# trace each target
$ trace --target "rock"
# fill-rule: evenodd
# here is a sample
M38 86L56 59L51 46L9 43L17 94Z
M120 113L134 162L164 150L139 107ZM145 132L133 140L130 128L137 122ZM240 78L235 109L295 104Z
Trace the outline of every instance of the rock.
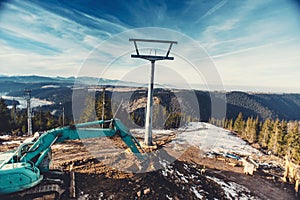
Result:
M104 195L103 191L102 193L101 191L99 194L99 197L103 197Z
M140 199L141 193L141 191L138 191L137 194L137 195Z
M148 188L144 190L144 194L146 195L150 193L150 188Z

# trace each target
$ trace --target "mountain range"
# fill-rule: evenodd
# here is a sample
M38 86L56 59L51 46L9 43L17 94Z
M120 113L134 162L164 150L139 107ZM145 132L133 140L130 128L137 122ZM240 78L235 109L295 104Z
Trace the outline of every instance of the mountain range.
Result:
M216 101L226 105L226 118L236 118L239 112L242 112L245 117L253 116L262 119L270 118L274 119L276 118L288 120L300 120L300 94L294 94L256 93L252 93L237 91L224 92L214 91L213 92L194 90L193 91L176 89L172 90L162 89L155 89L154 96L158 98L160 103L169 110L180 110L179 105L191 110L197 105L202 115L197 117L202 121L208 121L211 116L212 97ZM84 90L88 91L88 88L106 85L106 87L132 87L139 88L134 92L130 91L118 91L120 98L124 95L131 95L130 102L123 102L129 104L134 107L129 109L132 113L137 108L143 111L138 113L143 114L145 109L145 101L147 94L146 88L141 84L100 78L88 77L55 77L33 76L4 76L0 75L0 93L15 96L22 97L25 88L32 89L32 96L36 98L50 100L56 104L46 106L47 110L51 110L51 106L55 107L58 104L67 104L69 109L71 109L72 92L75 83L76 87L80 86ZM191 101L191 94L196 96L196 102ZM144 105L133 105L139 103ZM69 112L71 116L71 110Z
M300 120L300 94L281 94L249 93L237 91L227 92L221 92L215 91L211 92L205 91L196 91L180 90L174 91L159 89L154 89L154 98L159 99L155 102L158 102L165 107L169 111L192 113L192 117L196 117L202 121L207 121L212 117L220 119L224 118L231 119L235 119L238 115L241 112L245 118L251 117L255 118L257 117L262 121L268 118L272 119L289 120ZM143 117L145 108L138 105L132 105L133 104L146 104L146 90L140 90L132 94L131 105L139 110L140 117ZM199 110L199 114L194 115L197 109ZM215 114L212 113L212 109L216 109ZM194 96L196 96L196 100L193 100Z

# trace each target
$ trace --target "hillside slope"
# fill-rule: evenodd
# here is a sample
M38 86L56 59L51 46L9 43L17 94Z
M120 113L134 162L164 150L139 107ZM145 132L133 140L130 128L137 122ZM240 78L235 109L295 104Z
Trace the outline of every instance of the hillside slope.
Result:
M175 90L177 91L157 89L154 92L154 97L156 97L160 100L159 104L166 108L168 111L175 110L180 112L184 111L199 119L202 121L208 121L212 114L211 111L212 105L211 101L212 97L217 104L213 106L226 106L226 118L230 119L230 118L234 119L238 116L239 112L242 112L245 118L252 116L253 118L257 117L261 120L269 118L274 119L278 118L288 120L300 120L300 94L253 94L242 92L230 92L226 93L201 91ZM133 104L142 102L145 107L146 94L146 90L139 90L137 96L134 92L130 100ZM200 115L195 116L197 108L199 109ZM141 109L141 106L137 105L131 105L134 107ZM142 112L141 117L145 114ZM220 118L225 117L220 115Z

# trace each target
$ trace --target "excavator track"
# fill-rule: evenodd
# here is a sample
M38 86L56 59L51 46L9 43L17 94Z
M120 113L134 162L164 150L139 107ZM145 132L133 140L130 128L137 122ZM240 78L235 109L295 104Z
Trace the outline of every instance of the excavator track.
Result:
M24 191L11 194L2 196L0 196L0 199L11 200L15 199L36 200L53 200L68 199L69 194L69 190L70 180L69 174L63 172L57 171L50 171L48 172L43 174L44 178L42 182L36 186L27 190Z

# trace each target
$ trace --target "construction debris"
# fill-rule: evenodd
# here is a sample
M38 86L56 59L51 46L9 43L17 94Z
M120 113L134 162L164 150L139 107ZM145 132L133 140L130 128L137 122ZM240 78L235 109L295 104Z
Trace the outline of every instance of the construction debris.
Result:
M254 171L256 171L259 166L251 157L246 157L246 159L242 158L241 161L242 159L242 163L244 167L243 173L244 172L246 174L253 175Z
M285 157L286 164L285 165L285 170L283 178L282 177L283 182L289 182L295 184L294 188L297 195L299 191L300 172L300 167L295 164L291 161L287 155Z

